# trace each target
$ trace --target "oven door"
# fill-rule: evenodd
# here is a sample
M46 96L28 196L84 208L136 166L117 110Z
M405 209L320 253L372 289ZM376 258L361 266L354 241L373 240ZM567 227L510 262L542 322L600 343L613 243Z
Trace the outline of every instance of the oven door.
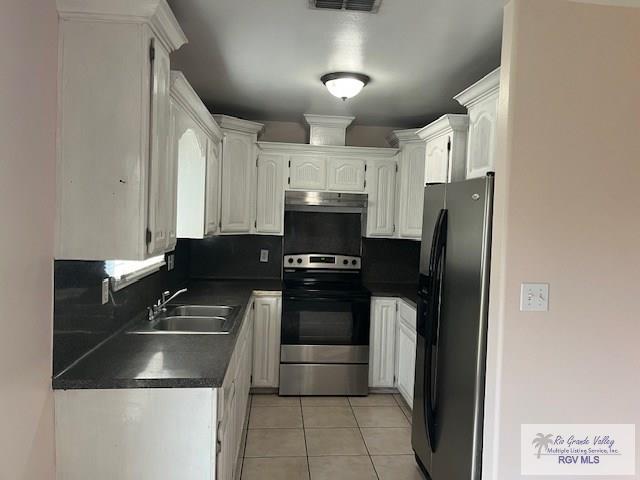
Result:
M284 293L281 329L281 362L286 363L368 363L369 328L370 318L370 296L345 293L329 294L318 291L302 293Z

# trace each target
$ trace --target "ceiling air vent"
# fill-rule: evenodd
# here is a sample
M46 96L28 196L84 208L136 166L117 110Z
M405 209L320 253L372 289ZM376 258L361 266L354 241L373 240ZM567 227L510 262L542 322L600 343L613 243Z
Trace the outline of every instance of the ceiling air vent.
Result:
M339 10L345 10L375 13L379 10L380 4L382 0L309 0L310 7L314 9Z

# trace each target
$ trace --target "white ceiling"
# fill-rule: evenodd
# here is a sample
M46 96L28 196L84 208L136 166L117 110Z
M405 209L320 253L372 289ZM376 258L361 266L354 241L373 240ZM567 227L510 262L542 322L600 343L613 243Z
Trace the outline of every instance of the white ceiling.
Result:
M502 24L502 0L383 0L378 14L309 9L307 0L171 0L170 5L190 41L171 57L174 67L182 70L195 89L212 111L242 116L249 119L301 121L303 113L356 115L355 123L373 125L420 126L444 113L454 113L462 110L451 97L499 65ZM345 102L331 96L319 80L323 73L346 70L368 74L372 80L359 96Z

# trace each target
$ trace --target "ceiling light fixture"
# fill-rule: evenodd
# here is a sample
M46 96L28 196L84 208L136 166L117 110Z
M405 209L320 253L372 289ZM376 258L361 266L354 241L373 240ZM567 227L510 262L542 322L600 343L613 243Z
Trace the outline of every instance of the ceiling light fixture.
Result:
M321 81L326 87L330 93L336 97L340 98L344 101L357 95L370 80L369 76L363 74L347 72L334 72L326 74L321 77Z

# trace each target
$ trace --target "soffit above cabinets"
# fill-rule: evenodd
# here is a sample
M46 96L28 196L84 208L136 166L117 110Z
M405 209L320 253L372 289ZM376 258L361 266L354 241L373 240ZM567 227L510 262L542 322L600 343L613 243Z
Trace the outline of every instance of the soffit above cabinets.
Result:
M376 14L345 10L321 10L309 8L309 0L272 0L265 2L250 0L168 0L189 42L172 55L172 67L183 71L198 94L212 111L252 119L303 122L303 114L309 112L327 115L355 116L359 125L391 125L404 128L425 125L446 113L465 113L464 108L453 100L453 96L497 67L500 62L503 0L384 0ZM371 81L358 96L343 102L330 94L320 81L321 75L336 71L352 71L370 75Z

